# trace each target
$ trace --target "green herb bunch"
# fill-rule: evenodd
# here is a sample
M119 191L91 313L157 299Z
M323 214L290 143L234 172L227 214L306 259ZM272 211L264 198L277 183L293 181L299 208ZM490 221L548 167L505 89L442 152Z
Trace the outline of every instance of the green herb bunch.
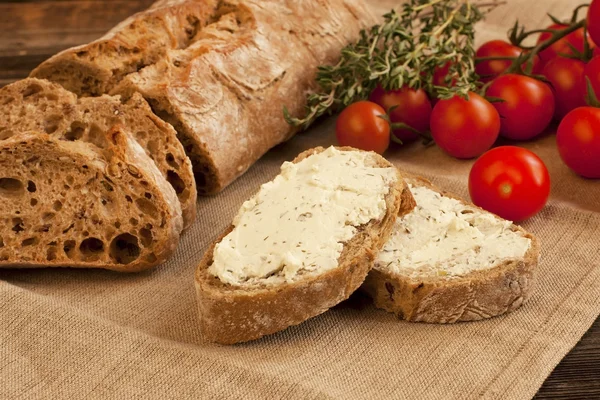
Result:
M404 86L425 89L430 95L440 98L449 98L456 94L466 96L469 91L477 89L474 61L474 24L483 18L483 9L496 6L498 2L476 4L466 0L410 0L402 6L400 13L393 11L385 15L383 24L374 26L369 30L363 30L357 43L349 45L342 50L341 58L336 65L319 67L316 79L319 87L318 91L308 96L305 117L293 118L285 108L284 115L289 124L306 128L317 118L326 113L333 113L356 101L366 99L378 84L385 90L399 89ZM443 67L447 62L451 65L447 78L447 84L451 80L455 84L446 86L434 86L433 78L436 67Z

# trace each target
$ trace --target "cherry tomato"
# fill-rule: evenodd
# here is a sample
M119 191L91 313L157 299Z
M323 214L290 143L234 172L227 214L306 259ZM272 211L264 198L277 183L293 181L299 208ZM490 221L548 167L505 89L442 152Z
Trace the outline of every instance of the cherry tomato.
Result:
M553 58L557 57L559 55L571 55L573 52L569 45L569 44L582 53L584 49L584 29L580 28L554 43L551 46L539 53L541 60L544 65ZM552 34L548 32L544 32L540 34L537 42L538 44L550 38ZM564 29L567 27L566 25L554 24L546 28L554 31ZM595 47L595 46L588 33L588 43L591 47Z
M583 78L585 65L582 61L560 57L556 57L548 62L544 68L543 74L546 78L550 82L554 92L555 106L555 118L558 120L562 119L568 112L578 107L585 105L585 87Z
M429 130L429 125L432 108L431 103L425 91L422 89L415 90L408 87L404 87L398 90L386 91L379 87L377 87L370 96L369 100L379 105L385 110L389 110L391 107L396 106L389 114L392 123L404 123L416 130L422 132ZM419 136L411 130L398 128L393 130L393 134L402 141L409 141L417 139Z
M557 144L560 156L567 166L575 172L580 175L587 178L600 178L600 109L591 107L581 107L572 111L564 117L559 126L557 132Z
M592 59L589 63L585 65L584 72L584 76L582 84L584 88L584 95L588 92L587 84L587 80L591 85L593 90L598 99L600 99L600 57L598 56Z
M501 146L488 151L477 160L470 171L469 180L469 193L474 204L501 217L515 222L522 221L531 217L540 211L546 203L550 192L550 179L548 171L542 160L532 152L523 148L512 146Z
M446 81L446 77L448 76L450 68L452 64L451 62L447 62L441 66L435 68L433 76L433 84L436 86L453 86L456 82L456 78L452 78L449 84Z
M366 101L360 101L349 105L339 115L336 122L336 136L340 145L345 146L349 146L368 151L374 151L382 155L389 146L390 138L390 127L388 122L379 116L385 116L386 112L382 107L372 102Z
M433 109L431 117L431 130L433 138L440 148L452 156L459 158L473 158L480 155L491 147L497 139L500 128L500 118L497 111L487 100L475 93L469 92L469 100L456 96L446 100L440 100Z
M593 0L590 5L588 9L587 22L587 28L590 36L595 43L600 43L600 0Z
M501 117L501 127L500 134L505 137L516 140L528 140L538 135L548 127L554 114L555 104L554 96L549 86L541 81L522 75L506 74L495 79L487 90L486 95L492 97L500 98L505 101L492 103Z
M507 42L502 40L493 40L485 43L477 50L476 57L511 57L515 58L521 55L523 51L522 49ZM513 60L489 60L485 61L477 62L475 69L477 74L480 75L482 82L486 82L499 75L511 66ZM534 73L538 73L540 72L538 56L534 56L532 71ZM525 68L526 64L521 67Z

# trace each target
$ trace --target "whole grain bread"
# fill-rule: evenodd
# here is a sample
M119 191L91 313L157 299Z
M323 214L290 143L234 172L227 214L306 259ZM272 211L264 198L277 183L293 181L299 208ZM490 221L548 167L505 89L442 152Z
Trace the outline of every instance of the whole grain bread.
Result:
M74 141L61 140L55 135L33 132L18 133L0 142L0 260L0 268L29 268L52 267L99 268L128 272L144 270L165 261L175 250L182 227L181 211L175 193L143 150L129 134L118 126L104 136L106 145L103 149L82 140Z
M410 211L415 205L410 191L397 171L398 178L385 197L386 207L385 216L380 220L372 220L368 223L359 227L354 237L344 244L343 250L338 259L338 267L317 275L308 275L296 281L273 285L261 284L241 287L223 283L220 279L209 273L208 268L212 263L215 246L232 230L233 225L210 246L196 270L195 281L200 318L201 330L206 340L226 344L231 344L253 340L298 324L325 311L349 297L361 284L372 267L375 256L388 238L397 215L402 215ZM394 167L387 161L375 153L371 153L372 166L384 167ZM315 148L301 153L293 162L297 163L314 154L322 152L324 148ZM351 148L339 148L343 150L359 151Z
M347 44L358 39L360 30L377 22L363 0L328 0L324 1L262 0L201 1L158 1L151 9L133 16L93 43L64 51L45 62L32 72L32 76L53 80L79 95L94 96L105 93L120 94L128 98L138 92L149 102L156 114L174 126L192 162L199 192L205 194L217 193L242 174L269 149L293 136L297 131L284 121L283 111L284 105L292 116L299 117L304 113L306 93L314 89L317 66L335 64L339 58L341 49Z
M0 141L20 132L34 131L57 135L64 140L83 140L101 147L105 146L105 135L114 125L120 125L133 134L135 138L153 161L175 191L180 202L184 221L184 227L188 226L195 220L197 194L191 164L172 127L153 114L147 103L138 93L122 104L119 97L103 96L95 98L77 98L74 94L49 81L29 78L4 87L0 89Z
M403 272L392 272L387 265L376 263L360 289L371 296L376 306L393 313L400 319L416 322L439 323L449 323L480 320L513 311L522 305L530 298L534 285L535 274L540 255L540 247L537 238L514 224L509 228L532 241L524 257L517 259L508 259L495 267L476 270L457 276L424 272L414 275ZM428 181L419 177L408 177L405 182L415 186L424 186L446 197L457 199L466 206L486 212L452 194L435 187Z

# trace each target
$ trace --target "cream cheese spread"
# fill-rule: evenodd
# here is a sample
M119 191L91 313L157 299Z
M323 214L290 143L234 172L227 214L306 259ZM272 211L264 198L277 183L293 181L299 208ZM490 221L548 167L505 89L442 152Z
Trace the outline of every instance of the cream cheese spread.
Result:
M460 276L472 271L492 268L507 260L522 258L530 247L531 240L510 229L512 223L474 207L466 205L455 199L444 196L426 187L409 185L417 206L412 212L396 220L392 235L378 256L376 263L379 268L384 268L388 271L404 275L419 275L430 272L437 275Z
M372 156L365 152L353 151L342 151L331 147L322 152L308 157L298 163L287 162L282 165L280 174L274 180L263 185L257 194L243 204L233 222L234 229L216 245L213 255L213 263L209 268L209 273L219 278L222 282L234 285L257 283L293 282L300 275L319 273L336 268L344 243L355 235L356 227L384 217L386 210L385 197L397 176L395 168L382 168L365 166L366 159Z

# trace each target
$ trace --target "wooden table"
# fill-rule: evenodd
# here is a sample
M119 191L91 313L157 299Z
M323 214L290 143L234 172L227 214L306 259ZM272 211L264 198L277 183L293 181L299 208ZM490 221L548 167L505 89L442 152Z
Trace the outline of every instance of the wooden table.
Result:
M100 36L126 17L147 7L154 0L0 0L0 86L4 85L27 76L34 67L52 55L65 48L88 42ZM599 318L577 345L561 362L546 381L536 396L539 399L561 398L579 399L589 399L600 398L600 320Z

